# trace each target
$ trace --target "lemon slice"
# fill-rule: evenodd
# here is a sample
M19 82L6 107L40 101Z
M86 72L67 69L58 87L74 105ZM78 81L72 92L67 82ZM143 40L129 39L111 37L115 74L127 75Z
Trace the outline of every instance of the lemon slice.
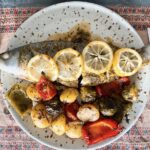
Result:
M55 62L52 58L48 56L43 54L38 54L40 55L37 55L31 58L29 62L28 61L27 69L29 78L31 81L38 82L40 78L42 73L44 73L49 80L54 81L57 79L58 75L58 70L57 66Z
M112 50L108 44L104 42L100 41L95 41L91 42L84 48L82 53L84 62L84 71L88 73L93 73L98 75L105 72L109 70L112 64L113 57L113 53Z
M114 72L119 76L130 76L134 74L141 68L142 64L142 59L141 57L135 50L127 48L124 48L117 50L114 55L113 66Z
M64 81L73 81L78 79L82 73L83 63L82 57L79 52L71 48L68 48L61 50L59 52L58 51L54 57L54 61L55 60L59 70L59 76L58 74L59 79L63 80Z

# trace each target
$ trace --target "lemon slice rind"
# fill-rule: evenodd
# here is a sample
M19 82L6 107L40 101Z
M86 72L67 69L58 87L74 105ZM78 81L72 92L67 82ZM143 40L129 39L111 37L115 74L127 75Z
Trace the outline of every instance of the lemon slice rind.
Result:
M83 68L83 61L82 57L79 52L71 48L68 48L61 50L55 54L54 59L58 67L59 71L59 73L58 78L62 80L63 81L72 81L76 80L81 76Z
M106 43L102 41L92 41L94 42L90 42L83 50L82 54L84 62L84 70L83 74L88 73L93 73L99 75L102 73L109 71L112 65L113 56L113 52L109 45Z
M122 48L118 50L117 50L114 55L113 66L114 72L119 76L131 76L133 75L141 68L142 64L142 59L140 55L135 50L128 48Z
M48 79L52 81L56 81L58 76L58 69L56 64L54 60L50 56L43 54L39 54L31 58L29 62L28 61L27 70L28 76L30 80L34 82L38 82L40 78L42 73L44 73Z

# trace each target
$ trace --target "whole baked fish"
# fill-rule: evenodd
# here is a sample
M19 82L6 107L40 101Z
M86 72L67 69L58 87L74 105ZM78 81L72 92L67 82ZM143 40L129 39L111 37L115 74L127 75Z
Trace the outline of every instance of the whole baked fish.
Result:
M14 75L19 78L28 80L27 68L26 70L26 68L29 61L32 57L38 54L46 54L52 57L60 50L67 48L72 48L80 52L80 54L85 46L86 46L87 42L88 41L81 41L83 42L76 41L78 42L64 41L43 41L45 42L41 42L29 44L12 50L8 52L4 53L0 55L0 70L1 70ZM92 74L88 74L82 75L82 79L80 80L75 81L71 82L62 81L58 79L58 83L59 82L64 85L72 87L78 87L79 83L82 86L94 86L103 83L109 82L116 79L117 77L113 72L110 72L102 74L99 76ZM148 53L145 53L144 57L148 56L150 45L146 45L148 46L143 47L141 51L148 52Z
M12 50L8 52L4 53L0 55L0 70L1 70L14 75L19 78L24 79L28 79L26 68L29 61L32 57L38 54L46 54L52 57L60 50L66 48L73 48L81 52L85 46L87 44L85 43L61 41L43 41L45 42L41 42L29 44Z

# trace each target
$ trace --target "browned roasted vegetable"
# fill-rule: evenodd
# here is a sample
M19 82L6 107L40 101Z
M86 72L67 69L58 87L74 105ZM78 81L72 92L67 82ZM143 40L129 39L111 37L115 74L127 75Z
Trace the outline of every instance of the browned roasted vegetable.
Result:
M123 90L122 94L123 98L127 101L133 102L137 101L138 94L138 90L136 86L134 84L129 86L128 86Z
M6 96L8 100L12 106L21 117L25 116L27 113L28 112L31 110L32 106L32 102L28 97L26 94L25 89L25 87L24 87L19 84L15 84L6 94Z
M94 87L81 87L80 92L80 97L82 102L89 102L94 101L96 97L96 93L95 89L92 88Z

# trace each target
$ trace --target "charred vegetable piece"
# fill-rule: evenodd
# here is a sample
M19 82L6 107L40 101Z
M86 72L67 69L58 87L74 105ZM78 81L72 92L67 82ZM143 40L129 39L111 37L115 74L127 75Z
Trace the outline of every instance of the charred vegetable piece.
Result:
M136 86L134 85L129 85L131 86L127 86L123 91L122 94L123 98L127 101L133 102L137 101L138 94L138 90Z
M31 110L32 106L32 102L28 97L26 94L25 89L25 87L24 87L19 84L15 84L6 94L6 96L8 100L12 106L21 117L25 116L27 113L28 112Z
M80 97L83 102L89 102L94 101L96 97L96 93L95 89L94 89L91 87L81 87L80 92Z
M44 104L47 111L50 115L52 115L53 118L55 118L62 113L63 113L63 108L64 110L63 105L60 101L58 96L56 96L50 101L46 101L42 103Z
M110 96L112 94L120 94L124 87L129 85L130 83L130 81L128 77L123 77L119 79L111 82L109 83L107 83L96 86L96 90L98 95L101 96Z
M75 103L67 104L65 106L65 112L68 119L72 121L78 120L77 115L77 113L79 108L79 104L77 102L73 102Z
M124 115L128 113L132 108L132 102L127 102L129 103L124 104Z
M81 106L80 107L77 113L77 117L82 121L85 122L89 121L93 122L99 119L100 115L99 111L94 105L90 104L85 104Z
M82 130L82 136L84 140L85 140L88 145L95 144L111 137L115 136L120 133L122 129L121 128L116 121L115 121L111 119L100 119L95 122L87 123L83 125Z
M67 88L61 93L60 97L60 101L66 103L73 103L77 98L79 94L78 90L74 88Z
M37 90L36 89L36 85L34 84L29 84L27 87L26 91L27 95L31 100L36 101L40 101L41 99L41 98Z
M117 109L118 105L117 102L113 99L109 97L104 97L106 98L102 98L99 100L100 108L100 112L105 116L112 116L117 112L118 108Z
M80 138L82 135L82 131L81 133L82 129L82 124L80 122L74 121L75 122L71 122L67 124L66 133L67 136L71 138Z
M117 107L117 111L112 117L112 119L116 120L119 124L122 120L125 114L125 111L126 101L124 101L122 97L118 95L114 95L114 93L111 97L115 102L115 103Z
M64 134L66 131L66 127L67 123L66 125L66 119L65 115L61 114L63 115L58 116L52 123L50 129L56 134L60 136Z
M51 81L47 79L44 75L42 75L39 81L36 85L36 88L40 96L43 100L43 101L46 100L44 101L50 100L55 96L57 92L55 87Z
M51 115L48 114L46 110L44 105L42 104L38 104L34 106L31 112L31 117L33 121L33 122L37 127L41 128L45 128L50 126L52 119Z

